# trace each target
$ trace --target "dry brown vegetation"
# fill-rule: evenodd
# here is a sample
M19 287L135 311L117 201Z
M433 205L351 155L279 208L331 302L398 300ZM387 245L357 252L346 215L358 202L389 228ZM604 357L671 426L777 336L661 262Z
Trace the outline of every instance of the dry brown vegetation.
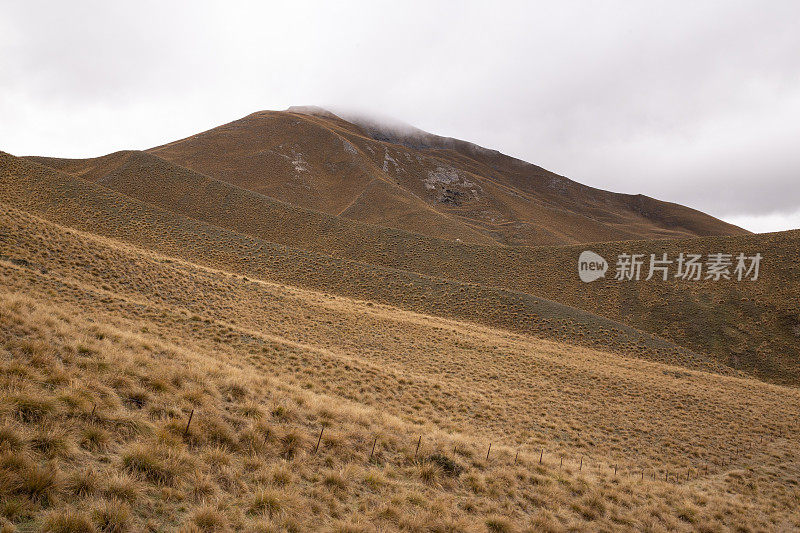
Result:
M800 390L784 385L800 383L800 232L755 236L682 206L591 189L526 163L456 140L348 123L323 111L264 112L148 152L120 152L96 159L19 158L0 152L0 532L203 531L787 531L800 529ZM585 286L575 275L576 256L587 246L613 262L617 253L761 253L765 257L759 282L595 282ZM657 239L531 248L500 243L570 243L635 237Z
M658 335L688 349L714 357L724 365L751 373L769 381L797 385L800 381L800 231L775 234L614 243L595 243L590 246L613 263L618 253L667 254L674 259L678 253L761 253L765 258L760 279L757 283L662 281L623 283L607 280L585 285L578 280L574 269L579 253L588 246L524 248L464 244L355 222L289 205L202 175L143 152L126 152L92 160L36 160L90 179L126 195L205 222L266 241L370 264L524 293L552 300ZM516 317L492 324L518 329L528 324ZM427 307L424 312L442 313ZM328 283L313 288L331 287Z
M541 340L517 334L235 276L54 225L4 206L3 259L0 263L2 341L1 463L3 518L18 526L33 525L47 531L168 529L199 530L405 530L409 531L624 530L765 530L798 527L797 447L800 392L752 380L699 372ZM313 449L324 425L319 451Z
M66 225L121 240L200 264L265 280L393 305L420 312L503 327L547 338L600 348L612 348L619 352L664 362L728 373L736 372L706 357L638 330L583 311L522 293L382 267L275 244L167 211L99 186L5 154L0 156L4 164L0 169L0 197L10 204Z
M563 244L592 241L746 233L741 229L694 210L639 195L624 195L587 187L542 168L466 142L438 137L421 132L416 139L354 124L322 110L291 109L286 112L261 111L222 126L148 151L155 155L201 173L292 204L355 220L432 236L471 242L496 242L519 245Z

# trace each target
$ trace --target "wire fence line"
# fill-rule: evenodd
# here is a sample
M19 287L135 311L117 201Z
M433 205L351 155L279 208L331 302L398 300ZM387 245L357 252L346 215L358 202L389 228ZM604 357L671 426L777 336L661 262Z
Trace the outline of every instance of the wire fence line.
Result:
M757 435L758 439L748 440L745 446L735 446L733 452L717 459L713 458L696 462L693 466L664 465L645 467L624 460L609 462L607 457L600 459L589 453L581 454L570 454L562 450L549 452L546 447L537 447L538 454L520 447L501 446L499 453L496 443L488 442L485 457L473 445L473 451L459 450L459 444L451 441L452 447L449 457L441 452L441 439L432 438L426 439L434 442L433 448L436 452L426 456L424 434L420 433L410 443L414 449L412 461L416 462L431 461L441 463L447 460L460 467L459 456L463 459L481 458L487 466L493 462L499 464L505 461L510 465L523 464L561 470L568 470L588 473L613 472L614 477L626 477L676 483L687 482L712 473L712 467L722 467L731 466L745 456L745 450L751 451L785 436L783 429L778 427L776 431ZM373 434L363 451L368 463L377 462L376 450L381 453L379 435ZM316 443L311 451L312 456L319 454L327 424L321 424L319 434L314 434ZM195 412L194 408L189 413L183 436L187 437ZM662 445L662 454L664 454L666 445ZM443 467L449 468L446 462ZM396 451L403 453L402 449Z

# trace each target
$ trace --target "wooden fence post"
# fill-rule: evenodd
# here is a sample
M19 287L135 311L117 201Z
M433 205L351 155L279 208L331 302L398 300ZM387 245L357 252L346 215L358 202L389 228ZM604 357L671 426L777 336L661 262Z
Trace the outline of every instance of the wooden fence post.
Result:
M318 443L317 441L314 451L315 455L316 454L319 448L323 434L325 426L322 426L318 439Z
M420 434L418 441L415 452L414 458L416 459L420 447L421 441L421 436Z
M373 444L369 459L369 461L371 461L373 457L374 452L378 437L376 436L374 441Z
M194 410L192 409L184 432L184 436L185 438L188 434L189 429L193 416L193 412Z
M491 450L492 444L490 443L488 448L486 457L486 461L488 461L490 452Z

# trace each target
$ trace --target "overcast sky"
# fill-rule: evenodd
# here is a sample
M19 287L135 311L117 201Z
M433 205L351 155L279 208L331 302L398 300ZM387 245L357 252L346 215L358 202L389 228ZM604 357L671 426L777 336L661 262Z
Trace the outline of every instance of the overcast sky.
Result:
M391 116L433 133L465 139L524 159L586 184L625 193L639 193L692 206L757 232L800 227L800 1L773 1L441 3L433 2L279 2L49 2L0 0L0 149L17 155L95 156L121 149L142 149L175 140L260 110L308 104Z

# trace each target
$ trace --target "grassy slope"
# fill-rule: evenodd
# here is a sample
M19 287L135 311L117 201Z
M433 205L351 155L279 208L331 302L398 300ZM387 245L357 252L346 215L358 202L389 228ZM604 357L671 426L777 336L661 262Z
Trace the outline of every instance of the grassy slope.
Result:
M797 447L800 394L793 389L662 365L279 285L233 276L62 227L5 206L0 211L3 258L0 267L0 514L19 524L36 523L57 532L115 525L135 529L225 530L326 529L337 531L406 530L410 531L619 530L750 530L800 527ZM672 472L671 482L640 480L640 469L659 478ZM312 454L320 426L327 425L319 453ZM417 435L425 436L420 452L414 460ZM194 408L193 423L184 436L188 412ZM368 455L376 435L379 441L371 464ZM545 448L544 465L538 465L538 449ZM484 458L488 442L494 444L489 461ZM448 474L451 465L453 460L463 471Z
M662 254L728 252L762 253L765 257L760 280L752 283L724 282L654 282L620 283L602 280L589 285L580 283L575 272L576 259L585 246L536 248L518 248L475 246L352 222L317 212L301 209L193 172L146 153L130 152L123 158L115 156L113 165L94 161L89 169L85 162L73 161L68 169L77 175L90 174L105 186L163 208L265 240L363 262L455 280L524 292L570 305L658 335L693 350L713 356L723 363L774 382L800 384L800 241L800 231L777 234L596 244L590 246L613 263L618 253L630 252ZM64 167L62 160L49 164Z
M162 157L180 159L186 167L197 170L198 166L208 166L206 174L260 193L305 207L333 214L348 212L357 219L372 222L379 221L382 225L448 239L458 238L467 242L492 243L492 239L449 214L435 210L419 196L406 190L382 171L381 162L376 162L333 129L308 121L305 117L287 114L278 122L259 122L251 129L241 129L231 124L214 130L213 138L194 136L188 139L189 146L184 151L177 142L153 149L153 153ZM353 214L352 206L367 191L379 191L381 213Z
M165 211L96 185L6 154L0 181L4 201L57 222L123 240L173 256L262 279L280 282L393 305L416 311L462 319L498 326L547 338L596 347L612 348L620 352L691 367L731 374L730 369L709 359L637 330L560 304L520 293L420 275L327 256L273 244Z
M587 187L530 164L459 141L428 147L410 146L371 137L352 124L329 114L318 115L292 112L260 112L202 133L149 150L155 155L210 176L300 206L360 220L439 237L458 238L455 222L471 230L461 241L475 242L471 234L476 230L500 242L510 244L560 244L593 241L745 233L741 229L694 210L640 196L616 194ZM432 212L441 216L438 220L431 219Z

